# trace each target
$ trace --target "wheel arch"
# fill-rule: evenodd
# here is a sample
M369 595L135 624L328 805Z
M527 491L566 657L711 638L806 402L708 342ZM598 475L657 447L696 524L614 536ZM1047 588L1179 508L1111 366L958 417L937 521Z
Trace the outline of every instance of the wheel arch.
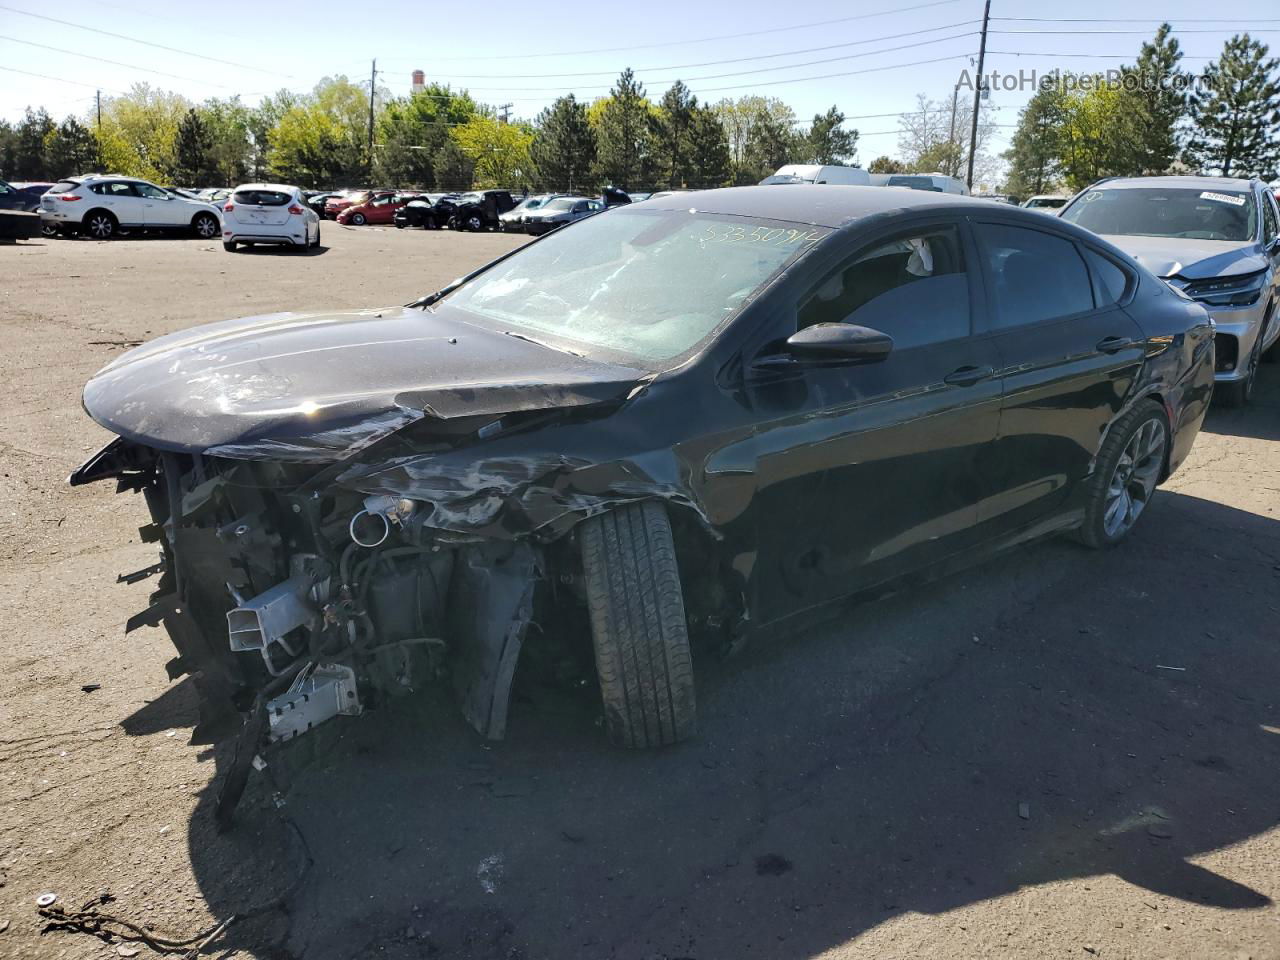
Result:
M91 207L82 217L80 222L82 227L86 227L88 222L93 215L101 213L107 215L118 227L120 222L118 217L109 209L104 207Z

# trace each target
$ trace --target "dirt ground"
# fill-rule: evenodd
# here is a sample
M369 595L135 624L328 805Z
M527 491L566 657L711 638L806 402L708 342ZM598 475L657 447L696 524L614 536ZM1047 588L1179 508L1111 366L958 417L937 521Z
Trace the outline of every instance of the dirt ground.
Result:
M647 755L608 747L591 693L519 697L505 743L483 744L440 693L327 727L289 768L254 777L234 831L216 834L210 810L227 751L187 744L197 714L190 681L167 682L168 639L156 628L123 634L125 619L145 606L151 583L116 584L116 576L152 564L156 550L138 541L143 505L105 484L70 490L64 477L108 437L80 411L80 386L99 367L135 342L203 321L268 311L401 304L518 243L517 238L326 226L320 254L238 253L195 240L50 241L0 247L0 359L5 419L0 452L0 958L106 958L129 954L80 934L41 931L33 900L47 890L74 906L109 890L115 914L181 937L289 891L287 906L233 925L208 951L224 958L802 958L1280 958L1280 465L1280 367L1266 367L1259 401L1247 412L1214 411L1188 460L1123 548L1095 555L1060 539L1039 543L936 584L856 607L825 624L698 665L701 733L691 744Z

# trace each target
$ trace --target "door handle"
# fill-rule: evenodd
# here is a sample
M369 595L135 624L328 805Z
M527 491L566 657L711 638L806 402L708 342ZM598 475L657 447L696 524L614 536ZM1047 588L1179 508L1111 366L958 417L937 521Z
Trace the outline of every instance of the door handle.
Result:
M994 375L994 369L989 366L962 366L944 378L944 382L951 385L964 386L974 385Z
M1135 343L1132 338L1116 336L1109 336L1099 341L1096 345L1096 349L1102 353L1113 354Z

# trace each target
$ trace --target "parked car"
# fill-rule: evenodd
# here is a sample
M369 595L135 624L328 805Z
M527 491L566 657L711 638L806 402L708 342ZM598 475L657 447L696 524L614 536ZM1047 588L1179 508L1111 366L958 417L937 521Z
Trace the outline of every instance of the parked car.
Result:
M323 220L325 217L325 206L328 199L340 195L336 192L310 192L304 193L304 197L308 206Z
M1243 406L1253 398L1260 358L1280 359L1280 317L1280 209L1271 190L1259 180L1185 176L1107 179L1080 192L1058 215L1063 219L1095 232L1131 255L1143 266L1207 307L1216 324L1217 394L1230 406Z
M191 232L201 239L215 240L221 233L221 211L212 204L177 196L146 180L104 174L67 178L55 184L41 199L40 214L42 225L60 232L82 232L96 239L109 239L124 230L173 231Z
M323 215L325 219L331 219L336 220L339 213L351 206L366 202L375 192L367 190L351 190L341 192L330 197L326 201Z
M1209 315L1105 240L1070 223L1011 207L924 192L812 188L747 187L692 193L621 208L530 244L402 308L224 320L170 334L115 359L85 385L83 409L117 438L71 474L71 485L111 479L117 491L141 491L151 520L140 532L164 557L150 610L132 620L165 625L179 650L170 672L192 672L205 719L247 711L218 809L225 816L255 758L334 718L418 688L418 678L446 668L465 717L488 738L504 736L512 677L524 662L555 663L593 647L606 730L620 745L654 748L695 734L695 649L767 635L800 613L1062 530L1099 549L1121 543L1148 512L1156 488L1189 454L1213 390L1213 334Z
M1020 205L1027 209L1039 210L1054 213L1066 205L1070 198L1057 195L1033 195Z
M524 226L526 234L539 235L592 215L606 209L603 201L582 197L562 196L550 201L537 211L525 217Z
M409 201L394 211L393 222L397 228L418 227L426 229L442 229L446 227L456 208L453 201L457 200L457 195L423 194Z
M969 195L970 191L967 185L960 179L938 173L931 174L874 174L870 176L871 185L878 186L902 187L911 189L960 195Z
M487 190L463 194L457 201L449 224L453 229L469 231L496 230L500 227L500 215L516 207L516 202L508 190Z
M165 186L161 188L181 199L205 202L199 191L169 186Z
M865 169L840 165L798 164L790 164L780 167L776 173L763 179L760 185L797 184L805 183L813 184L871 185L872 178Z
M232 192L232 188L207 188L198 192L197 197L202 201L210 204L221 210L225 203L230 197Z
M412 196L398 193L394 191L376 191L369 193L366 199L347 206L338 213L336 218L337 222L344 225L361 226L368 224L392 224L395 210L405 205Z
M47 182L29 182L7 183L0 181L0 210L13 210L25 212L33 212L39 209L40 203L40 197L55 184Z
M534 194L524 198L511 209L499 215L499 229L507 231L524 232L524 217L540 209L551 200L564 195L556 193Z
M35 237L42 233L42 226L39 218L31 215L30 196L22 189L22 185L12 185L0 179L0 240L13 241Z
M249 248L258 245L281 245L299 249L315 248L320 246L320 218L306 203L299 188L291 185L265 183L237 186L223 209L223 247L229 252L234 252L239 244Z

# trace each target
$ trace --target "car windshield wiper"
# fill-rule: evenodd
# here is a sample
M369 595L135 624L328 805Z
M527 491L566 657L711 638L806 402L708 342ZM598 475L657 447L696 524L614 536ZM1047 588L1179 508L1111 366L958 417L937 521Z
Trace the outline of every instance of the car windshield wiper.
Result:
M466 278L459 278L442 288L430 294L424 296L405 305L410 308L415 307L427 308L431 306L455 290L462 285Z
M509 330L503 330L504 335L523 340L543 347L561 352L567 353L576 357L585 358L585 354L565 347L551 344L541 340L536 339L525 334Z

